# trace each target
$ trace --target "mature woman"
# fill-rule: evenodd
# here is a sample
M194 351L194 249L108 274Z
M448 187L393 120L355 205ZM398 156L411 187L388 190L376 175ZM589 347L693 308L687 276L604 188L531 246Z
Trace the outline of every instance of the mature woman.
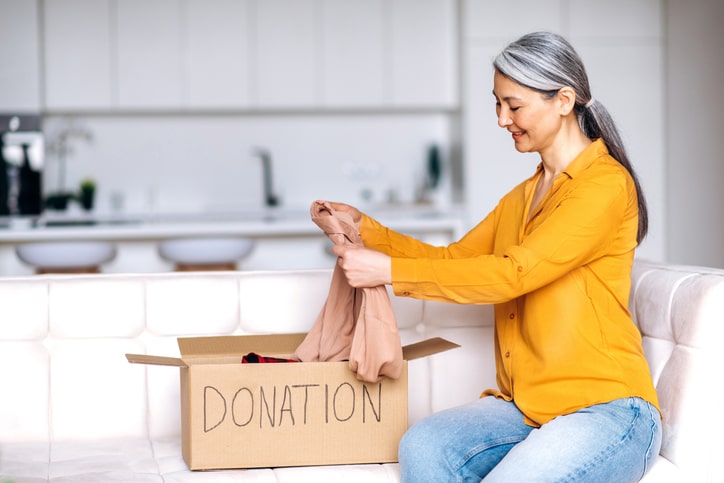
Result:
M661 424L657 397L643 353L640 336L627 309L634 250L647 232L647 212L643 194L609 113L592 95L583 63L571 45L559 35L533 32L508 45L494 60L494 95L499 127L507 129L518 152L537 152L541 161L534 174L503 197L492 212L459 241L446 247L434 247L390 230L346 204L332 204L336 209L349 212L359 223L364 247L337 246L335 250L349 283L357 287L391 284L397 295L461 303L495 303L495 349L498 388L484 391L481 398L467 405L439 412L411 427L401 441L399 458L404 482L491 481L587 481L614 482L638 481L645 473L661 445Z

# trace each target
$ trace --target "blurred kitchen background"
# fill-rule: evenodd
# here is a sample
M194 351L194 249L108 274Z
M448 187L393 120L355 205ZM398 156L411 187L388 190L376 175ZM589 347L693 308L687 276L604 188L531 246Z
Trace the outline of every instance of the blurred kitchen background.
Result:
M0 275L31 273L9 250L17 243L57 238L49 227L28 220L37 215L51 219L167 219L174 214L205 219L240 213L283 213L274 219L301 217L315 198L348 202L435 242L445 243L465 232L490 211L503 193L534 171L538 158L516 153L508 134L496 126L490 60L504 45L530 30L551 30L565 35L579 51L588 69L594 96L610 110L619 126L646 193L650 209L650 231L637 256L654 260L724 267L724 189L724 155L719 145L724 109L721 80L724 76L724 2L715 0L339 0L0 0L0 121L9 176L7 197L13 198L12 182L24 166L40 175L41 213L20 210L17 200L4 208L8 222L0 231ZM288 232L281 238L272 231L258 234L271 248L256 247L257 259L244 268L299 268L277 255L303 245ZM141 253L139 242L156 243L164 234L126 236L126 253L111 264L111 271L153 270L164 267ZM63 210L63 196L75 192L88 180L96 187L92 209L72 200ZM415 221L441 219L439 231ZM15 117L21 128L8 127ZM82 236L93 236L87 225Z

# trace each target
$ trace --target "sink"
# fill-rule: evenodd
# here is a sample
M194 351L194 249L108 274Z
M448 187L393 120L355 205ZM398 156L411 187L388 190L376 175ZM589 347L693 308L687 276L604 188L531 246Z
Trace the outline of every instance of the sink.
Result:
M96 225L98 221L89 219L83 220L73 220L70 219L66 220L48 220L43 223L44 226L49 227L84 226L89 226Z
M50 219L40 220L37 226L54 227L78 227L91 226L128 225L139 224L143 221L139 218L52 218Z
M210 238L200 237L198 238L182 238L166 240L159 244L159 253L165 259L177 263L189 265L209 265L231 263L243 259L250 253L254 246L254 240L240 237L216 237Z
M85 241L59 241L55 242L44 242L23 244L16 246L16 253L19 259L29 265L40 268L50 269L73 268L84 268L95 267L107 262L114 258L116 251L114 244L107 242Z

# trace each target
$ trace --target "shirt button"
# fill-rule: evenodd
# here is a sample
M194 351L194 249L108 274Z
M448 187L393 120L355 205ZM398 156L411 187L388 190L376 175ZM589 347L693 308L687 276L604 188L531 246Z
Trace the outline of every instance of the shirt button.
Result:
M510 357L510 351L508 351L505 353L505 357L508 358Z
M515 313L511 313L509 316L509 317L511 320L515 318Z
M517 269L518 272L522 272L523 271L523 267L522 266L518 266Z

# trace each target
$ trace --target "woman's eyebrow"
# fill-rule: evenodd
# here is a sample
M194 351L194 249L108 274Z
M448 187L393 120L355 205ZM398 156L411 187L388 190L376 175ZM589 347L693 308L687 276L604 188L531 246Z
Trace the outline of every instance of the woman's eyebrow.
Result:
M517 96L511 95L510 96L506 96L501 99L507 101L512 100L521 100L523 99ZM498 97L494 90L493 89L492 93L495 98L498 99Z

